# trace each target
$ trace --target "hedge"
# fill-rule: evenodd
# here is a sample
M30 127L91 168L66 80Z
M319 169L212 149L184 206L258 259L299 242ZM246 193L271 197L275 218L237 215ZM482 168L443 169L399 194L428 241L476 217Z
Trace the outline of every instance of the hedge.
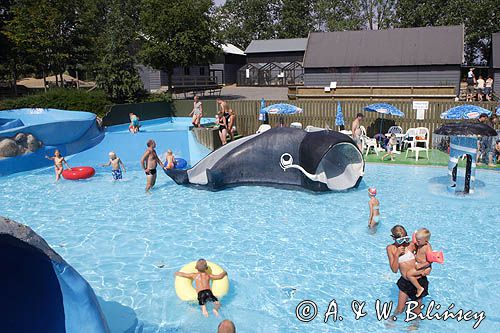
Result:
M22 97L0 100L0 110L23 108L50 108L67 110L86 111L94 113L100 117L104 117L114 103L108 98L104 91L100 90L89 91L81 89L53 88L45 92L41 92L31 95L27 95ZM143 96L139 102L164 102L171 103L173 98L168 94L152 94Z
M100 117L104 116L112 103L103 91L97 90L93 91L89 91L81 89L53 88L46 92L42 92L17 98L0 100L0 110L23 108L51 108L67 110L88 111L96 114Z

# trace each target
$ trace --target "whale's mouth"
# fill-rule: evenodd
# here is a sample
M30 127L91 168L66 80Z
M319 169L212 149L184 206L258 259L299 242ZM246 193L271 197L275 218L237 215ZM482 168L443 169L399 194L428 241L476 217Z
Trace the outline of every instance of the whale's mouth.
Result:
M339 191L351 188L357 185L364 173L364 161L361 153L357 148L357 147L350 143L343 142L333 146L326 152L318 165L316 172L317 175L322 175L320 178L323 183L325 183L330 190Z
M1 267L0 282L0 294L3 298L0 302L0 316L3 327L9 327L11 332L65 332L65 318L63 300L59 282L50 259L40 250L10 235L0 233L0 263Z

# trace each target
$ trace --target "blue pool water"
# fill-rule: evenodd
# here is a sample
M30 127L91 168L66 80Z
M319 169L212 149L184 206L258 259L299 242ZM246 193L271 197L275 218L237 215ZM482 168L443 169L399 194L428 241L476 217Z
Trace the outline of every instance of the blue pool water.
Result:
M486 312L487 318L477 331L492 332L500 325L498 262L498 211L494 204L500 184L500 174L478 170L476 194L469 197L457 197L446 191L446 169L368 165L365 178L359 189L344 193L313 194L308 192L259 187L239 187L215 193L176 185L160 171L158 186L151 195L144 194L145 178L138 164L148 138L156 139L160 156L168 149L193 164L209 152L197 144L188 130L189 118L177 118L173 121L162 119L143 122L141 134L129 134L126 125L110 127L100 145L69 158L70 165L97 165L106 161L108 152L113 149L124 160L128 171L123 182L113 183L108 169L97 167L97 175L89 181L53 183L53 171L48 169L4 177L0 189L0 214L29 225L86 278L100 298L132 309L145 332L214 332L219 321L215 318L203 319L197 306L179 302L173 288L173 273L186 263L201 257L217 262L229 272L231 291L223 300L222 316L235 321L239 332L380 332L399 332L409 326L399 322L389 327L375 318L374 300L395 301L397 296L395 284L398 276L389 271L384 247L390 242L389 229L395 224L403 224L410 231L425 226L431 230L433 247L445 251L446 265L436 265L430 279L431 295L426 301L435 300L445 308L453 302L457 308ZM367 185L379 188L383 221L376 234L367 232ZM420 324L420 332L470 332L473 323L450 321L427 321ZM318 317L310 323L303 323L295 318L295 307L303 299L315 300L319 309ZM332 298L337 301L343 321L323 323L322 316ZM355 321L349 305L354 299L366 302L367 317Z
M145 178L138 165L131 163L123 181L114 183L108 170L98 167L96 176L88 181L54 183L51 169L9 176L1 179L0 194L0 214L29 225L88 280L99 297L132 308L145 332L215 332L219 319L203 319L197 306L179 301L175 294L173 273L186 263L203 257L220 264L228 271L231 284L230 292L222 301L222 316L235 322L239 332L406 332L407 324L396 322L392 328L375 319L374 300L396 301L397 291L395 283L399 275L390 273L384 248L390 241L390 228L395 224L402 224L410 231L425 226L432 231L432 247L445 251L445 265L435 264L430 279L430 296L425 301L435 300L445 308L453 302L457 308L485 311L487 317L477 331L482 332L499 331L500 319L498 264L499 240L498 190L500 186L500 174L478 170L476 193L469 197L457 197L446 192L446 168L434 168L367 165L365 178L359 189L344 193L317 194L263 187L238 187L215 193L176 185L162 173L153 194L144 194ZM383 219L376 235L367 231L367 186L377 186ZM423 321L418 332L471 332L473 322ZM295 319L295 306L304 299L317 301L320 314L314 321L305 324ZM332 298L337 301L343 321L323 323L323 314ZM353 299L367 301L365 318L355 321L349 305Z

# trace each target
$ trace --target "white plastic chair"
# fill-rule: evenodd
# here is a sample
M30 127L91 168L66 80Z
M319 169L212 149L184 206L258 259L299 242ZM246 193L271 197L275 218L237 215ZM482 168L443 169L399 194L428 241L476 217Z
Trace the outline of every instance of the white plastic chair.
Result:
M295 128L302 129L303 126L302 125L300 122L292 122L290 125L291 128Z
M424 127L420 127L416 128L416 132L415 141L417 146L419 143L423 143L426 150L427 149L428 151L429 147L429 129Z
M415 131L414 136L410 146L407 148L406 153L406 159L408 156L409 151L415 152L415 156L417 162L418 160L420 151L425 151L427 159L429 159L428 153L429 147L429 131L427 128L423 127L419 127L415 129ZM418 144L423 142L424 146L425 147L419 147Z
M361 140L363 149L362 154L365 149L366 149L365 157L366 156L367 156L370 150L370 148L374 148L373 149L377 156L378 156L378 154L381 149L379 148L377 140L373 138L369 138L369 137L363 134L361 136Z
M391 126L388 131L388 134L393 134L391 133L397 134L401 134L403 131L402 127L398 126Z
M269 124L263 124L261 125L260 125L256 133L259 134L264 132L272 128L271 127Z
M409 145L413 146L416 139L415 140L416 134L416 128L409 128L403 138L403 145L405 150Z

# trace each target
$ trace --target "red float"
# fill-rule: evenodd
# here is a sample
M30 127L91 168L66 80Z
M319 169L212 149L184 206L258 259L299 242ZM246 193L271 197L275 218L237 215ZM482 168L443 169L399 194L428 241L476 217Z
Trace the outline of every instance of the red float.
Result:
M62 173L63 178L67 179L68 180L75 180L86 179L91 177L95 175L95 169L91 167L72 167L71 170L67 169L65 169Z

